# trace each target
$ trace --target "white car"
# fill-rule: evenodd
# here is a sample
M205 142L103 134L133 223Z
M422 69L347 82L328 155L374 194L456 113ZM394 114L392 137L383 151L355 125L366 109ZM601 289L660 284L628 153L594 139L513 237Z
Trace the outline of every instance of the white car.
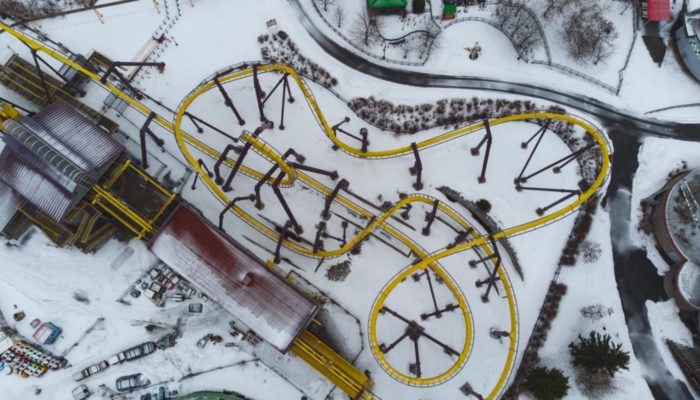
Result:
M88 389L86 385L80 385L72 390L72 393L74 400L84 400L90 397L91 393Z
M73 379L76 381L80 381L105 369L109 367L109 363L106 361L102 361L92 365L78 372L73 375Z

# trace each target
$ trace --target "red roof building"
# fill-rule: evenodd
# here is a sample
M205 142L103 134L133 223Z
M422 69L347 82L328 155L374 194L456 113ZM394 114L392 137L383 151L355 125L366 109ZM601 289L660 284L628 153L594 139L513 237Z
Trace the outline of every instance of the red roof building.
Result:
M286 352L300 333L305 329L317 312L318 306L276 274L265 267L263 262L249 251L217 229L194 210L185 205L180 205L149 245L150 249L155 255L215 301L263 339L282 352Z
M659 21L666 21L671 20L671 13L669 0L645 0L647 1L642 3L642 14L645 19L650 22Z

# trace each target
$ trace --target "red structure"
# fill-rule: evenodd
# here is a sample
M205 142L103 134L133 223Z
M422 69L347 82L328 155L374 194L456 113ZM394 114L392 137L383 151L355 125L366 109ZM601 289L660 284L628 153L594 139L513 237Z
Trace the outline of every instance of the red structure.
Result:
M666 21L671 20L671 13L669 0L647 0L642 3L642 15L648 22L661 21Z
M282 352L286 352L300 333L305 329L318 310L318 305L307 298L281 278L265 267L263 262L249 251L218 230L203 217L187 205L180 205L172 214L161 230L149 245L150 250L159 258L232 314L259 336Z

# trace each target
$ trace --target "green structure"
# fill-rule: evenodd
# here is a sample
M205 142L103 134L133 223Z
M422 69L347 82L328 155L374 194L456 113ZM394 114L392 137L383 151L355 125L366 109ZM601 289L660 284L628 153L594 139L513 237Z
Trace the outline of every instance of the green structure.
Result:
M457 12L456 0L444 0L443 3L443 19L453 19Z
M251 400L239 394L231 392L226 392L202 391L180 396L173 398L176 400Z
M400 13L406 13L407 0L368 0L367 3L370 14L377 14Z

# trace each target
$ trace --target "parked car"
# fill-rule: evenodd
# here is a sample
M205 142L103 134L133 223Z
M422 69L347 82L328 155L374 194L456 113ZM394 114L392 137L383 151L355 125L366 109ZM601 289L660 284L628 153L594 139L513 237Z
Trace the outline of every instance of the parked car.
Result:
M116 389L119 391L128 391L146 386L150 384L150 380L142 378L142 373L125 376L118 378L116 382Z
M155 343L151 342L146 342L136 346L128 349L122 352L118 353L109 359L109 364L112 365L123 363L123 362L135 360L150 354L154 352L156 348Z
M84 400L90 397L91 393L88 389L86 385L80 385L72 390L72 393L74 400Z
M79 381L99 372L109 367L109 363L106 361L102 361L92 365L74 374L72 378L76 381Z

